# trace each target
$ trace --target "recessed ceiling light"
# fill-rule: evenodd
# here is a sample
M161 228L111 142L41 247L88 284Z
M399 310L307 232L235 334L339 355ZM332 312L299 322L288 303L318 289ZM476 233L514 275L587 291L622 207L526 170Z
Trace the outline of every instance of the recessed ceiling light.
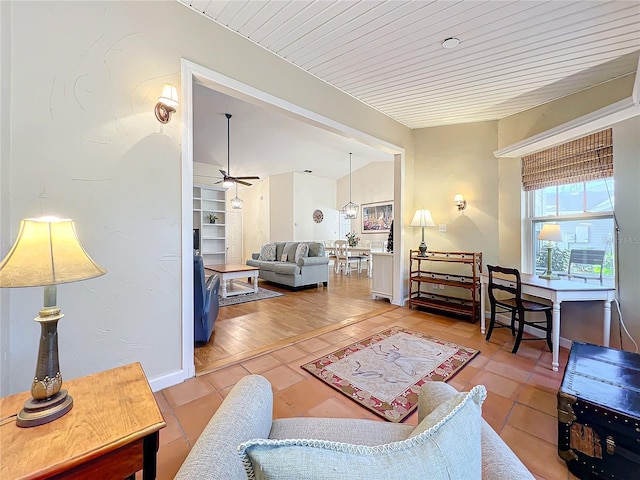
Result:
M454 48L459 45L460 41L458 38L454 37L449 37L444 40L441 44L442 48L449 49Z

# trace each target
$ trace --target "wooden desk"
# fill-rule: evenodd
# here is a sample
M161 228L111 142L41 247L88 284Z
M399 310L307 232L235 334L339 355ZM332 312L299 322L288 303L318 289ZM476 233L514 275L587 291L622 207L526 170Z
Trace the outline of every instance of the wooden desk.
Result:
M603 346L608 347L610 339L611 303L614 299L615 288L613 287L559 279L555 280L542 279L535 275L521 273L522 293L546 299L553 302L552 319L552 371L558 371L559 366L560 308L562 301L603 301ZM485 308L488 279L488 274L481 274L481 334L485 333Z
M143 479L154 479L156 475L156 456L159 444L159 430L166 425L160 412L140 364L136 363L65 382L63 386L74 399L73 410L57 420L37 427L21 428L16 426L15 418L0 425L0 478L4 480L57 478L98 480L129 477L143 469ZM0 417L4 418L17 413L30 395L29 391L0 399Z

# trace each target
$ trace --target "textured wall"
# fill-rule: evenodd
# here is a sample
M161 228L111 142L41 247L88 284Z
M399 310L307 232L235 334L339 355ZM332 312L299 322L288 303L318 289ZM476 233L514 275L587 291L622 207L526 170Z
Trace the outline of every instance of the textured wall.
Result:
M186 368L182 363L181 220L181 110L168 125L160 126L152 112L163 83L172 82L180 89L180 62L182 57L396 145L411 144L410 130L176 2L12 2L10 16L3 1L2 35L8 22L11 33L12 56L8 61L5 49L9 42L2 41L2 106L11 102L11 113L3 107L1 132L9 132L10 154L1 156L3 179L8 165L9 186L0 182L2 200L10 194L12 205L0 224L10 226L10 233L2 232L3 252L8 239L14 237L22 217L52 212L76 219L79 236L92 256L109 271L102 278L60 286L58 300L67 316L60 322L61 360L64 377L71 378L139 360L151 379L169 376ZM9 322L4 314L7 304L2 300L2 334L11 329L10 391L26 390L33 374L39 333L33 319L42 302L42 290L35 288L10 292ZM3 90L10 79L13 85L10 92Z

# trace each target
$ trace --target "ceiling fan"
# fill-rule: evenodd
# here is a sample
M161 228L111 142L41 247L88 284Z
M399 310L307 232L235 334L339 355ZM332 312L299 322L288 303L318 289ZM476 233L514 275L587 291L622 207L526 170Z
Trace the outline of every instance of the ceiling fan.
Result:
M230 156L229 152L230 146L230 119L232 115L226 112L228 136L227 140L228 160L227 171L219 170L223 176L221 181L215 183L217 184L222 183L225 187L229 188L235 184L239 184L247 186L251 186L252 184L243 180L259 180L260 177L256 176L247 176L237 177L231 176L230 171Z

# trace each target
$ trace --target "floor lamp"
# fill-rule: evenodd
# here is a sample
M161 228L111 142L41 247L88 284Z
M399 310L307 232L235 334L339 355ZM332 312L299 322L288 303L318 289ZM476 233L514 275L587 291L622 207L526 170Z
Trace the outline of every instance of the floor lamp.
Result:
M57 324L62 317L61 310L57 305L57 285L102 276L106 271L91 259L78 241L73 220L45 217L35 219L25 219L21 221L18 237L8 254L0 263L0 287L21 287L44 286L44 305L35 319L41 326L41 332L36 370L31 389L32 397L24 403L24 408L17 414L16 425L22 427L31 427L48 423L66 414L73 407L73 399L62 386L62 377L59 366Z

